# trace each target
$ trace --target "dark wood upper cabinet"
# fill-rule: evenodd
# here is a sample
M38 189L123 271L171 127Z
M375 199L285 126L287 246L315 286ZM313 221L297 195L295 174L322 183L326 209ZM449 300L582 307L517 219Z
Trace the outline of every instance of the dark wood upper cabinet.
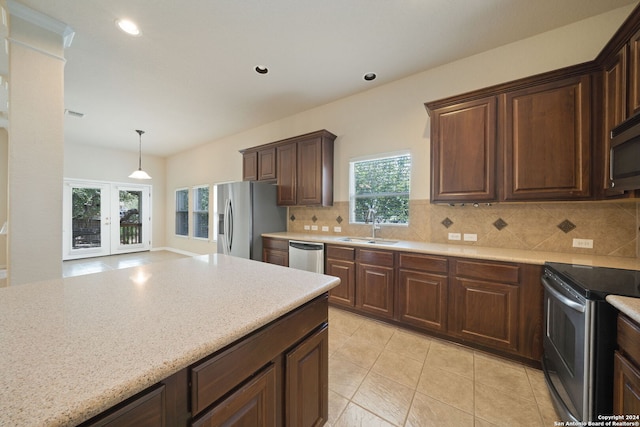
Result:
M522 200L568 200L578 198L586 198L591 195L590 176L591 166L590 75L583 75L509 92L503 95L504 103L503 131L502 136L504 143L504 164L503 199L507 201Z
M606 195L618 195L624 192L611 190L610 167L610 152L611 130L627 118L627 83L628 47L625 46L605 64L602 73L602 104L603 114L601 143L596 145L597 149L595 155L595 159L602 159L598 164L594 164L595 171L598 171L597 167L601 168L599 183L596 187L602 189Z
M288 143L276 147L278 176L277 201L277 205L296 205L297 199L297 143Z
M432 174L432 201L437 202L458 201L463 199L477 201L496 201L496 162L497 140L496 126L497 104L495 95L484 99L462 103L436 110L432 114L431 138Z
M298 205L309 206L317 205L326 206L333 206L333 146L336 136L326 130L322 130L240 151L245 159L243 166L243 179L247 180L246 176L253 177L252 172L245 169L254 165L246 160L248 154L254 151L258 153L256 171L257 179L265 180L276 178L278 187L278 204L288 206Z
M255 151L241 153L243 154L243 181L256 181L258 178L258 153Z
M272 180L276 179L276 151L275 147L270 148L258 151L258 181L268 180Z
M629 41L629 62L628 99L628 116L631 116L640 111L640 29L632 35Z

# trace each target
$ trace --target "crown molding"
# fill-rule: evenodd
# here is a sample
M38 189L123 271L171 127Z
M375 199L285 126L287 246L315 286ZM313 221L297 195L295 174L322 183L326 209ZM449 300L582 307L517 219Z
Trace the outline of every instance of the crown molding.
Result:
M62 36L64 48L70 48L75 32L70 26L38 11L34 10L15 0L8 0L7 4L10 15L20 18L32 24Z

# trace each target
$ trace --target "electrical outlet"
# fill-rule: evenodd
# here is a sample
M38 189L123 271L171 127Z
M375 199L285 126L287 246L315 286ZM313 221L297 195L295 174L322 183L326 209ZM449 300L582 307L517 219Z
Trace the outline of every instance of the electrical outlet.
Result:
M324 232L328 232L329 231L329 227L327 226L322 226L321 230Z
M448 239L451 240L461 240L461 234L459 233L448 233Z
M333 231L336 233L340 233L342 231L340 226L334 226Z
M310 229L310 225L304 225L304 229L305 231L309 231Z
M318 230L318 226L316 225L312 225L311 228L312 231L316 231Z
M573 247L578 248L585 248L592 249L593 247L593 240L591 239L580 239L574 238L573 241Z
M477 240L477 234L473 233L465 233L463 236L464 241L476 242Z

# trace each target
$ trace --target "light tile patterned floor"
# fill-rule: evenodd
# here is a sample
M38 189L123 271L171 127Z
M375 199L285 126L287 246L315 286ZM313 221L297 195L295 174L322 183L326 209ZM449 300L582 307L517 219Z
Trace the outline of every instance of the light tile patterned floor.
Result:
M475 350L392 326L332 307L329 312L329 426L338 427L409 426L413 427L470 426L488 427L493 426L553 426L559 419L554 409L541 371Z

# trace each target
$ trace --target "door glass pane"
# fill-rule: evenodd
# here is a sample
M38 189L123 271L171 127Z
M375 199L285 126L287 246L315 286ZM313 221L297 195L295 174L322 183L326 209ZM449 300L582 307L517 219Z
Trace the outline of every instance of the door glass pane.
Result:
M100 204L101 200L101 188L72 188L72 249L96 248L101 246L101 208Z
M120 244L125 245L138 244L142 243L142 192L143 191L120 190L119 195L120 236Z

